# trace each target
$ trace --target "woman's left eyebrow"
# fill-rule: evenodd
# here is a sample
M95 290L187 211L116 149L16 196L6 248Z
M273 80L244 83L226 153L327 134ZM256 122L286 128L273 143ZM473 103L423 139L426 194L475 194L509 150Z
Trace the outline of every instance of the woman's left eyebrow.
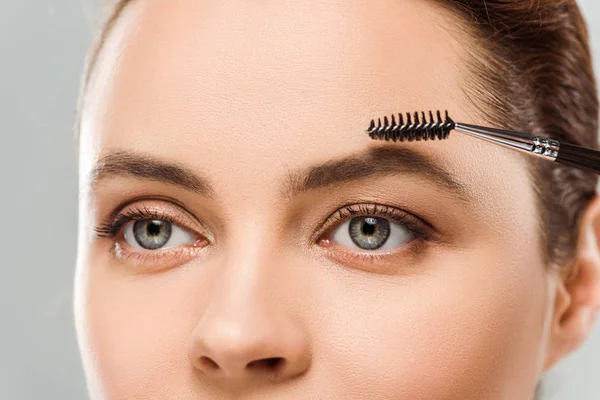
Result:
M338 159L328 161L301 171L290 173L289 180L284 187L283 195L288 198L313 190L340 185L349 182L384 176L407 174L416 176L433 183L445 191L449 192L459 199L463 203L472 203L472 197L467 188L437 162L427 155L406 147L394 146L383 146L369 149L365 152Z

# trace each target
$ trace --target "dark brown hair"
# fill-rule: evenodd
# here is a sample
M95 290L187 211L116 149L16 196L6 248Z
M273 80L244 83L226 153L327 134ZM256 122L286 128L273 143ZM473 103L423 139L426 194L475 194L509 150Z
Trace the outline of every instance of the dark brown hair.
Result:
M587 147L597 147L598 123L598 101L586 26L575 0L430 0L450 11L462 31L467 31L470 41L476 41L476 46L465 43L468 59L463 60L466 69L464 91L481 114L492 125L509 129L530 132ZM547 161L531 160L528 171L537 194L539 215L539 229L545 262L557 266L567 266L574 253L578 238L579 224L586 207L596 192L597 176ZM117 0L89 57L83 83L79 109L82 109L84 94L103 44L123 9L132 0Z
M461 22L477 45L464 47L470 50L465 65L469 72L463 86L467 95L485 118L495 126L533 133L584 146L598 148L598 100L585 21L575 0L432 0L450 10ZM529 171L537 194L542 251L546 261L554 266L569 266L577 243L580 221L586 207L596 192L597 176L555 163L531 160Z

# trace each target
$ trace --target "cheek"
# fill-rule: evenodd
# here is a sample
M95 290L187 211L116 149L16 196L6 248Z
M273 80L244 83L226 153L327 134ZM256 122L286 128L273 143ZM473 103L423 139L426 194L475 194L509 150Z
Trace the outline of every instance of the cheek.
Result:
M328 293L328 298L321 301L329 307L329 320L322 349L316 349L336 368L322 373L342 389L380 398L393 394L401 398L434 398L438 399L481 398L522 398L525 393L532 394L538 379L545 306L544 271L540 261L525 253L511 253L487 249L460 254L439 254L430 265L418 265L419 271L390 281L383 279L361 279L354 288L332 292L332 288L321 287L320 293Z
M200 294L205 288L196 280L192 286L185 283L184 269L178 269L156 276L137 276L117 271L118 267L110 265L103 256L90 259L85 267L87 276L78 277L82 295L76 301L79 309L78 328L86 372L92 393L102 393L104 398L119 398L160 397L169 393L181 393L193 386L194 372L187 357L187 344L203 300Z

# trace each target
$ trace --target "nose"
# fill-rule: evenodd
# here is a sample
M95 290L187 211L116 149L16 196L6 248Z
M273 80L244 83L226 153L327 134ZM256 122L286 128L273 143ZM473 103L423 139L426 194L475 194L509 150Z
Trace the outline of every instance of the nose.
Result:
M203 372L207 377L225 385L239 387L247 384L268 383L279 383L292 379L301 375L307 370L310 360L308 349L302 337L293 331L285 331L276 325L268 325L251 327L222 322L217 322L203 330L199 330L195 338L191 341L189 354L194 367Z
M261 384L272 384L285 382L304 374L311 362L311 355L306 334L290 313L278 308L274 303L273 297L261 299L260 290L243 290L238 287L238 291L229 293L219 290L218 298L212 300L205 309L190 338L188 345L188 356L193 366L216 384L228 390L255 387Z

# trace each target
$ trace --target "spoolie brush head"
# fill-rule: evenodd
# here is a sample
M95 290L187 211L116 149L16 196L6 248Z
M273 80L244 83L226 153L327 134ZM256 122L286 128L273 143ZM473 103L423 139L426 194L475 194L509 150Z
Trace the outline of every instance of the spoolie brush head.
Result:
M393 114L389 120L387 116L382 120L378 118L377 124L373 118L367 132L372 139L390 141L409 141L432 140L436 139L441 140L446 139L449 135L450 131L455 128L455 124L446 111L443 120L440 111L436 112L437 120L434 116L432 111L429 111L429 119L427 119L425 112L421 112L420 117L418 112L410 113L406 113L406 118L402 114L398 114L398 122Z

